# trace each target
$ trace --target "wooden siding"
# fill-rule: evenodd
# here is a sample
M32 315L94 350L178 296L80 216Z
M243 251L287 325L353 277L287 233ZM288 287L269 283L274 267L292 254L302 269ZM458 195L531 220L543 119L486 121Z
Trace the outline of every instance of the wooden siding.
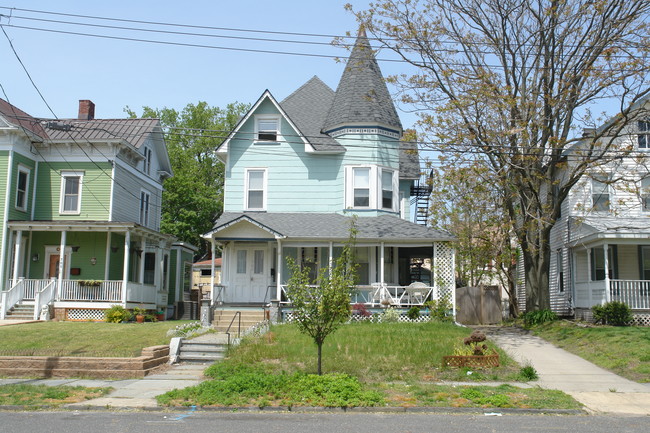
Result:
M136 175L116 162L115 169L115 184L113 190L113 208L112 221L140 223L140 194L143 189L147 191L150 195L149 216L149 223L147 227L152 229L158 231L160 227L162 192L160 185L156 188L142 178L143 174Z
M5 211L6 213L6 205L5 201L6 197L7 179L8 168L9 158L9 151L0 151L0 173L4 173L4 175L0 176L0 220L2 223L2 230L0 230L0 247L2 244L4 233L4 225L6 218ZM0 287L1 290L4 287ZM2 266L1 262L0 266Z
M79 220L108 221L109 211L112 166L107 162L98 163L86 162L49 162L39 164L37 182L35 220ZM82 183L80 214L60 214L61 184L61 172L68 171L84 171Z
M285 119L281 121L281 135L276 143L255 143L252 139L255 128L255 116L251 116L229 145L228 165L226 165L224 210L228 212L239 212L245 209L245 173L247 168L263 168L267 170L267 212L342 212L345 208L345 165L376 165L399 170L398 141L375 135L352 135L339 138L339 142L348 150L343 154L319 154L305 152L305 145ZM260 105L255 114L278 114L277 110L268 100Z

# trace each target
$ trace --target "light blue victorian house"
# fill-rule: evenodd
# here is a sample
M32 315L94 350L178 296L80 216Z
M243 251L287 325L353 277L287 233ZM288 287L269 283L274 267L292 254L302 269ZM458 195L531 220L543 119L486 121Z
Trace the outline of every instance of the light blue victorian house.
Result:
M221 284L212 291L215 302L226 304L266 305L271 302L290 303L283 292L288 276L287 257L314 271L328 267L337 257L348 238L351 218L357 216L356 258L359 264L359 289L353 301L375 306L391 304L401 306L422 304L427 300L445 296L454 301L454 252L450 244L451 235L411 221L411 204L421 177L417 148L413 143L402 141L402 126L365 33L361 30L336 92L315 76L279 103L267 89L216 151L225 166L225 189L224 212L206 236L212 243L214 251L220 245L223 259Z

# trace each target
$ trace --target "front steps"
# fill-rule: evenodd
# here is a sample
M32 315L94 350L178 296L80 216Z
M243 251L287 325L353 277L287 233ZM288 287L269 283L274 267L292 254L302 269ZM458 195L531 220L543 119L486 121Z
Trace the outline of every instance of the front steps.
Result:
M212 326L217 332L226 332L232 320L232 325L229 332L233 336L237 335L239 320L236 316L237 312L241 312L241 333L263 321L266 317L265 310L261 309L244 309L238 310L232 309L218 309L214 312L214 316Z
M227 342L222 343L216 342L201 342L190 340L182 340L179 353L178 361L180 362L199 363L208 362L210 363L218 361L224 358L227 347Z
M8 320L34 320L34 304L17 304L8 311L4 317Z

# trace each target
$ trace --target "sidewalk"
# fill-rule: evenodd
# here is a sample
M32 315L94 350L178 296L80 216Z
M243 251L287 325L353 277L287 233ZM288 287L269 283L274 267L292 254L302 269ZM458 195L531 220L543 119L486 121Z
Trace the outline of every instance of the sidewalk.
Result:
M539 380L534 383L543 388L560 390L570 395L583 404L591 413L609 413L613 414L650 415L650 384L640 384L626 379L599 367L577 356L558 348L542 339L534 336L521 329L502 327L481 327L488 337L520 364L533 366L539 374Z

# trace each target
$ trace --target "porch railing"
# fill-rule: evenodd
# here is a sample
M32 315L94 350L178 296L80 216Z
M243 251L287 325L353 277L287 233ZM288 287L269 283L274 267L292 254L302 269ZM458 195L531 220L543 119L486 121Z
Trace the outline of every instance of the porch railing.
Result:
M137 303L148 303L155 304L157 294L156 290L154 286L130 282L127 285L127 301Z
M211 305L218 305L223 303L224 292L225 290L225 286L217 284L215 284L212 289L211 294Z
M6 316L6 313L23 299L23 291L24 281L25 280L21 279L17 281L11 281L11 285L10 290L2 291L1 296L0 303L1 301L0 310L0 320L4 320Z
M625 303L633 310L643 310L650 309L650 280L610 280L610 297L612 301L617 301Z
M17 280L11 280L10 284L13 286L18 284L22 282L21 286L23 295L21 300L34 300L36 293L43 290L52 280L36 279L24 279L22 278Z
M87 285L80 284L79 280L63 280L61 289L60 298L61 301L77 301L100 302L122 302L122 281L99 281L91 285ZM155 292L153 295L155 303Z
M43 289L36 292L34 297L35 301L34 308L34 320L39 320L40 312L43 306L47 305L54 300L56 293L56 280L50 280L49 282Z
M413 306L422 306L426 301L439 299L440 293L434 287L426 286L404 286L375 284L368 286L357 286L351 297L351 304L361 303L371 306L391 305L400 307ZM286 304L292 303L286 293L286 285L281 285L282 299L281 303ZM319 286L311 286L315 288Z

